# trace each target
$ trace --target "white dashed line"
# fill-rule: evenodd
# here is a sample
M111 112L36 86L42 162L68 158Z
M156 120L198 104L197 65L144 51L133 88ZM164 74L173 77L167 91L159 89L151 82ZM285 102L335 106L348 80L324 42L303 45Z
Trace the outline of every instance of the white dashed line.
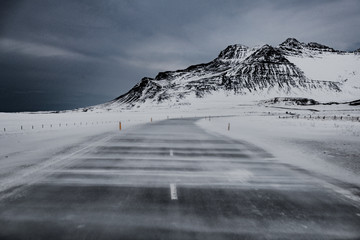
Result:
M176 200L178 199L176 187L176 184L171 183L170 186L170 192L171 200Z

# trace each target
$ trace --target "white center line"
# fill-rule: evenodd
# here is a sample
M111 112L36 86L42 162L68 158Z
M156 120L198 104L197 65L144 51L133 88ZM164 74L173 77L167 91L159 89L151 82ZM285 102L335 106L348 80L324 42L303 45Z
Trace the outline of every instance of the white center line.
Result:
M170 185L170 192L171 200L176 200L178 199L176 187L176 184L172 183Z
M173 150L170 150L170 156L173 156Z

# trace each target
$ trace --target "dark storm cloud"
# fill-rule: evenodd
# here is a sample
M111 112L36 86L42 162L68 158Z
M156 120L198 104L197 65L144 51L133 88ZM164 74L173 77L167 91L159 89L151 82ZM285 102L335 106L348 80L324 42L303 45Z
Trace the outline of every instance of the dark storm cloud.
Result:
M292 1L288 0L270 1L238 1L202 0L170 1L166 0L139 1L131 0L127 1L113 0L104 1L92 0L81 1L5 0L0 2L0 111L60 109L77 107L100 103L114 98L128 90L144 76L154 77L158 71L173 70L197 63L210 61L224 48L229 44L240 43L252 46L266 43L277 45L288 37L295 37L304 42L315 41L343 50L359 49L360 9L360 1Z

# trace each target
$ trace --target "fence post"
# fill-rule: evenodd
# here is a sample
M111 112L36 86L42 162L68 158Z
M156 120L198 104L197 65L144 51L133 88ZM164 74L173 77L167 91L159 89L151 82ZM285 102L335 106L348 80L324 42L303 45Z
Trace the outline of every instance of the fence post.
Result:
M228 123L228 131L230 131L230 123Z

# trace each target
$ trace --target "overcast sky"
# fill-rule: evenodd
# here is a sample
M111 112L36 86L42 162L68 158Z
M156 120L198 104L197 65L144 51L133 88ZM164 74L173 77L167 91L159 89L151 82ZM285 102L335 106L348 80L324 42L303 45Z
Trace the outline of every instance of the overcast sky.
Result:
M251 0L247 1L227 0L105 0L0 0L0 111L51 110L69 109L106 102L126 92L144 76L153 77L160 71L175 70L194 64L211 61L228 45L238 43L253 46L267 43L276 46L289 37L294 37L303 42L315 41L342 50L354 50L360 47L360 0L332 1Z

